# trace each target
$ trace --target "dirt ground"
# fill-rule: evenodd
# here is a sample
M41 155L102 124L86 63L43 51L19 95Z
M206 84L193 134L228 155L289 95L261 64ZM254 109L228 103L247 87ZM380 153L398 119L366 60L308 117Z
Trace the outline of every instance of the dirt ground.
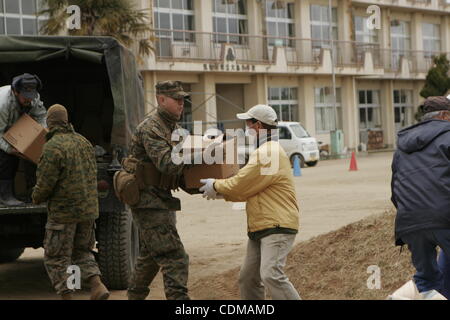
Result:
M348 172L350 159L329 160L320 162L316 167L302 169L302 176L295 178L296 189L300 205L300 230L296 240L296 244L322 234L335 230L371 215L384 212L392 207L390 200L390 168L392 153L387 152L358 157L358 172ZM210 278L238 267L244 258L247 237L246 232L246 218L245 211L233 209L233 204L222 200L208 201L198 195L192 196L182 192L175 194L181 199L183 210L178 213L178 230L190 258L190 272L189 287L195 284L190 293L193 299L209 299L197 284L204 278ZM14 263L0 265L0 299L53 299L57 297L53 292L43 265L43 249L29 249ZM160 273L152 284L149 299L165 299L164 292ZM126 291L114 291L110 299L126 299ZM81 292L76 295L80 299L88 299L88 293Z

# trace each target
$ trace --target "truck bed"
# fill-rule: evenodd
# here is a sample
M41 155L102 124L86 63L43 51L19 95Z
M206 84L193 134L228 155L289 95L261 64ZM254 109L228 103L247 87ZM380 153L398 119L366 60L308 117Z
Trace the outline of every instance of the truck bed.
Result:
M45 204L43 205L34 205L30 203L26 203L24 206L10 207L0 204L0 216L3 215L10 215L12 214L17 215L22 214L41 213L45 213L47 212L47 208Z

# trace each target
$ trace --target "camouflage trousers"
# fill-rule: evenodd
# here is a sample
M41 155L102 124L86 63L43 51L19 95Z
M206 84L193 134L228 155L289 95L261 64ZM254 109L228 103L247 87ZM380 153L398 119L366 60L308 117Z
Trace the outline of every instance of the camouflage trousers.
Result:
M175 212L164 210L136 209L132 210L133 218L139 229L140 241L140 252L136 262L135 269L131 277L128 290L128 299L145 299L149 293L149 286L161 268L163 276L165 292L167 300L189 300L187 285L188 275L189 258L179 237L176 227L176 219Z
M81 273L81 280L85 282L94 275L101 275L99 268L91 251L94 247L95 243L95 236L94 221L88 221L86 222L67 224L63 224L47 222L44 241L44 248L45 252L44 259L44 264L52 284L58 294L68 293L74 291L67 287L67 279L72 275L68 272L68 267L72 265L79 266Z

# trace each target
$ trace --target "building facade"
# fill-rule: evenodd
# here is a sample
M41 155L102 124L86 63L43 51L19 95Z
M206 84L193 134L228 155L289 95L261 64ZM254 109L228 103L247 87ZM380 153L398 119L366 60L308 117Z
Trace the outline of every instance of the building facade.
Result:
M331 16L327 0L133 0L139 8L147 10L152 18L152 36L155 41L154 54L140 62L145 85L147 112L156 106L154 86L158 80L177 79L183 81L186 90L191 91L191 100L186 103L182 124L192 130L192 122L198 120L209 126L222 129L242 127L242 122L236 121L235 114L260 103L272 105L281 121L300 121L310 134L327 144L330 140L330 132L337 128L343 130L345 147L356 150L360 144L368 142L368 133L376 131L383 137L378 147L394 147L397 131L414 123L414 115L422 99L419 94L434 55L450 52L450 0L332 0ZM37 34L44 18L35 16L40 4L40 0L0 0L0 34ZM367 21L374 11L367 12L372 4L380 8L380 26L374 29L368 27ZM332 76L334 69L336 91L333 95Z
M330 143L330 130L343 129L345 146L354 151L361 143L367 143L368 131L381 131L382 141L379 147L394 147L397 131L414 123L414 115L422 99L419 94L434 55L450 52L450 0L333 0L330 20L328 0L285 0L281 1L259 0L140 0L137 4L151 12L156 53L142 63L142 71L145 81L148 112L155 106L154 84L159 80L180 79L191 93L192 103L187 104L183 120L187 128L192 121L199 120L222 129L239 127L243 124L235 121L235 114L260 103L272 105L281 121L300 121L309 133L325 143ZM374 12L366 10L373 4L380 8L380 28L371 29L366 22ZM334 105L332 79L333 68L335 74L336 92Z

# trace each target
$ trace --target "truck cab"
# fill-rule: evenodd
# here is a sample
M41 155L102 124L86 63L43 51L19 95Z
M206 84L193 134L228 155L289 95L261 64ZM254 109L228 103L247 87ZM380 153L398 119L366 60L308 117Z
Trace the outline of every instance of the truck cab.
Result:
M292 165L296 156L299 157L301 167L310 166L315 166L319 160L319 149L317 141L314 137L311 137L304 127L298 122L278 122L279 136L279 141L291 161Z

